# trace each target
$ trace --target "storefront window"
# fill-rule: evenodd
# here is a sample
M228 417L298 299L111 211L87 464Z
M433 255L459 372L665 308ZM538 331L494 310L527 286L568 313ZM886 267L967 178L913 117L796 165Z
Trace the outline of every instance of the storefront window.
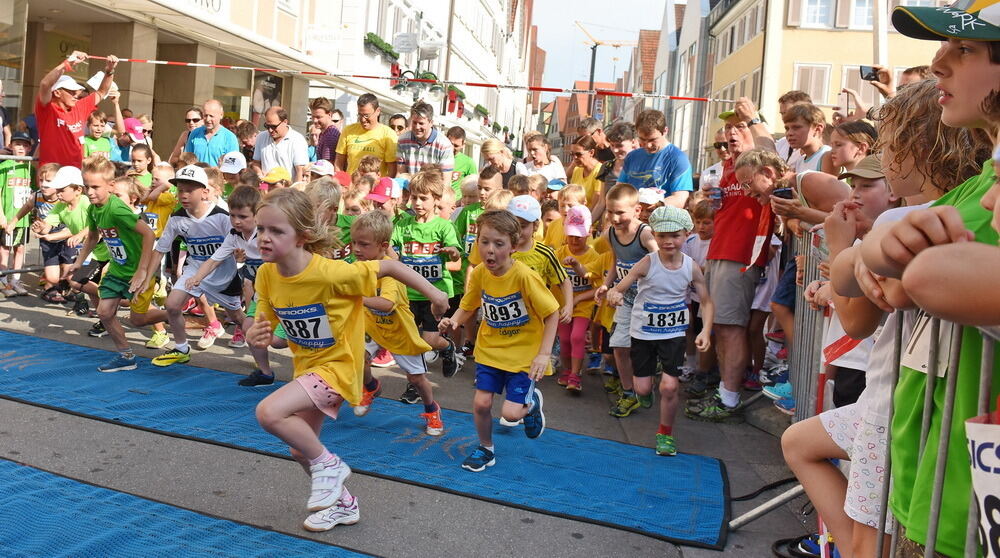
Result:
M27 0L0 0L0 79L3 96L0 101L7 114L8 121L3 122L3 125L11 125L12 129L18 120L31 112L31 99L22 99L22 81L27 19Z

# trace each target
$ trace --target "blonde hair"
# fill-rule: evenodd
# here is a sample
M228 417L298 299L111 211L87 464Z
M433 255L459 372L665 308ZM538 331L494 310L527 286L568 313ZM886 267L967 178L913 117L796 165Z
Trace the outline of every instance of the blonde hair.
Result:
M778 179L785 175L789 170L789 166L776 152L763 149L752 149L741 154L735 163L734 170L741 168L751 168L755 173L759 171L764 167L768 167L774 170Z
M478 217L476 221L479 232L485 225L506 236L510 238L512 246L516 246L519 241L521 230L521 225L517 218L511 213L505 209L488 209Z
M99 155L96 155L83 159L81 169L82 173L89 173L101 175L106 182L112 181L115 176L115 165L106 157Z
M127 194L129 197L129 201L134 204L137 201L145 198L149 191L147 188L137 181L134 177L128 176L121 176L113 179L112 186L116 188L119 184L123 184L127 185Z
M358 202L363 212L367 212L373 209L373 205L371 200L366 199L367 193L352 189L343 192L342 197L342 207L351 202Z
M408 188L411 196L425 194L429 194L436 199L441 199L444 188L444 181L442 173L433 169L418 171L410 180Z
M900 88L896 96L886 100L877 110L875 119L879 124L878 150L889 146L894 154L892 164L898 167L908 157L912 157L914 170L943 192L948 191L981 172L981 162L990 159L991 143L987 134L981 130L948 127L941 122L941 106L938 102L939 91L934 80L923 80Z
M340 230L336 225L336 215L341 203L341 190L336 181L325 176L316 180L310 181L305 187L303 191L312 208L316 228L325 230L330 238L324 242L324 250L309 250L317 253L328 254L330 250L339 249L343 247L340 237Z
M352 237L361 231L366 231L371 233L375 242L379 244L389 242L393 233L393 225L390 219L381 211L369 211L357 217L357 218L351 226L351 231Z
M325 223L318 222L316 208L310 196L298 190L290 189L276 189L266 195L260 207L273 207L284 214L293 230L304 239L304 249L310 252L320 254L328 254L335 246L336 241L339 237L339 230L326 228Z
M558 201L567 201L567 198L573 197L577 203L585 203L586 199L586 191L581 185L575 184L568 184L558 192L557 197ZM638 198L638 194L636 192L636 199ZM608 198L609 202L612 198Z
M532 189L537 193L539 197L544 197L548 188L548 179L544 175L538 174L534 174L528 177L529 183Z
M204 170L206 174L210 188L215 192L216 196L221 196L223 189L224 177L219 169L215 167L206 167Z
M440 200L442 202L454 204L458 201L457 200L454 190L450 187L445 187L442 192Z
M463 196L467 195L472 196L478 195L478 186L479 174L471 174L462 179L460 186Z
M365 155L360 160L357 168L354 174L361 173L381 173L382 161L379 157L373 155ZM353 175L352 180L353 182Z
M510 190L499 190L492 193L485 201L482 205L484 210L506 210L507 207L514 195Z
M493 138L489 138L482 144L481 149L482 154L487 155L502 153L509 157L512 157L510 150L501 142L497 139Z
M617 183L607 192L606 199L607 202L620 201L625 201L631 204L638 204L638 190L630 184L624 183ZM563 191L567 190L569 187L575 185L568 185Z
M376 179L371 176L363 175L351 180L353 184L349 185L350 191L357 192L363 196L367 196L375 185Z
M51 180L58 171L61 166L57 163L48 163L41 165L38 169L38 176L40 180Z
M515 175L509 179L507 187L515 196L520 195L529 195L532 191L531 183L528 176L524 175Z

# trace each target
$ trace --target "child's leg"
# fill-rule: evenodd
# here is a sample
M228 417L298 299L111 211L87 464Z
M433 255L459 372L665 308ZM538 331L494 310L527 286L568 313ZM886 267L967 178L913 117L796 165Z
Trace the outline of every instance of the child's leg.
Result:
M204 314L208 324L212 324L218 321L214 307L208 300L206 296L203 295L197 298L197 302Z
M476 428L480 443L484 447L489 448L493 448L492 433L492 406L494 393L477 389L474 396L473 406L474 422ZM504 402L504 417L515 422L523 417L523 414L513 419L507 416L507 408L508 402Z
M128 351L129 348L123 327L117 318L117 313L121 299L118 296L113 298L108 298L100 299L97 308L98 317L111 337L117 351L122 352Z
M183 352L188 352L188 341L183 310L191 296L191 295L176 286L169 294L165 303L167 316L177 349Z
M783 454L787 464L802 485L818 513L824 521L837 541L852 541L854 522L844 511L844 506L847 489L847 480L837 467L828 460L833 458L848 459L846 452L838 446L826 431L819 415L791 425L781 437Z
M248 343L249 350L253 358L258 369L264 374L269 376L273 376L273 372L270 366L267 347L260 348L250 343ZM254 317L246 317L243 321L242 326L244 331L248 331L254 322Z
M26 248L26 244L22 244L14 248L13 253L13 262L12 269L19 269L23 268L25 258ZM15 283L20 283L21 273L16 273L11 276L12 281ZM22 234L27 234L27 229L22 229L26 232Z
M858 557L869 557L875 555L877 543L878 533L877 529L862 523L854 522L852 546L853 556ZM883 534L884 539L883 552L883 558L887 558L890 554L891 540L891 534ZM842 556L846 556L842 545L838 545L838 549Z
M426 410L429 409L428 412L432 412L438 408L434 399L432 385L427 379L425 374L413 374L407 373L407 379L415 388L420 395Z
M630 352L630 363L634 365L633 374L633 383L636 395L646 397L652 393L652 380L657 368L657 345L658 341L654 341L632 338Z
M622 387L625 392L630 392L634 389L633 380L633 364L631 356L631 338L629 333L632 307L628 305L622 305L616 309L611 334L610 342Z
M44 289L50 289L56 286L59 282L60 279L61 265L45 265L43 272L43 278L45 282Z
M572 349L571 342L573 322L565 324L560 321L557 327L557 334L560 341L559 347L560 349L559 354L561 367L561 371L570 371L572 367Z
M577 376L580 375L586 355L586 341L588 329L590 325L590 320L585 317L573 317L571 324L571 330L569 335L565 339L569 340L570 350L571 373Z
M283 441L289 446L291 455L304 466L322 455L326 449L318 437L317 417L321 423L323 413L319 411L303 387L295 380L283 386L260 402L256 409L256 416L262 428ZM318 413L319 417L314 416Z
M296 413L313 431L318 438L321 431L322 425L326 415L317 409L303 411ZM310 460L301 452L293 447L289 446L289 453L303 469L307 475L310 475Z
M9 269L10 248L8 246L0 245L0 272ZM11 276L0 275L0 284L12 280ZM11 235L5 235L8 241Z
M766 341L763 335L764 329L769 313L758 310L752 310L747 332L750 350L752 371L755 377L759 374L763 367L766 354Z
M678 378L665 372L663 372L659 386L660 400L660 429L662 434L672 435L672 429L678 405L678 392L680 384ZM664 426L669 431L663 432Z

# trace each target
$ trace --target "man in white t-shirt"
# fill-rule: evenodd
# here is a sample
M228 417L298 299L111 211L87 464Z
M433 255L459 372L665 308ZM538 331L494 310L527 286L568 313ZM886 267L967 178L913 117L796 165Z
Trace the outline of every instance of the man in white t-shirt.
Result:
M719 161L705 169L700 174L699 186L703 190L707 190L710 186L709 182L703 179L714 173L720 180L723 173L723 163L733 157L728 148L729 146L724 131L721 127L715 134L713 148Z
M293 183L307 179L306 167L309 163L308 146L304 136L291 128L288 119L288 113L281 107L271 107L265 112L264 123L265 131L258 135L255 143L252 166L260 176L265 176L272 168L281 167L291 170Z

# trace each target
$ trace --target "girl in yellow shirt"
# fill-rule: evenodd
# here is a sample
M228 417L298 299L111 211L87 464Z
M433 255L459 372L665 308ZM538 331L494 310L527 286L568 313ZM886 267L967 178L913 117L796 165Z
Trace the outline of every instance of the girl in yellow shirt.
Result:
M569 391L579 393L582 389L580 374L586 353L587 333L595 307L594 300L596 285L601 279L601 255L587 244L591 223L591 214L586 206L580 205L568 209L565 219L565 231L567 244L560 247L556 252L556 256L566 271L572 287L572 322L559 324L560 356L562 370L557 380L558 384L566 387Z
M447 296L406 266L396 261L384 260L353 264L327 259L320 255L333 241L326 228L318 225L312 203L305 193L292 189L281 189L268 194L257 214L258 240L263 264L258 271L256 285L258 297L257 320L247 332L246 339L257 347L280 346L284 343L272 334L280 321L293 355L294 379L261 401L255 412L262 427L288 444L291 454L311 476L311 493L306 507L312 514L304 522L306 530L325 531L340 523L355 523L359 518L357 500L343 487L351 469L320 442L318 435L325 415L335 419L344 399L353 405L360 403L364 349L363 308L362 298L375 295L378 278L392 277L424 294L432 303L432 312L440 317L448 308Z

